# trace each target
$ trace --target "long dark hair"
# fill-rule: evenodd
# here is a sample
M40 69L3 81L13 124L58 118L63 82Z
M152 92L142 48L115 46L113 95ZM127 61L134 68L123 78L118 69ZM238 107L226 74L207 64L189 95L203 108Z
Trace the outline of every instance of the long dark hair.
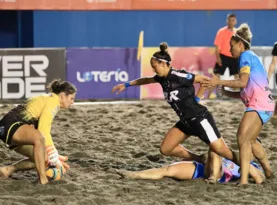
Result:
M63 92L67 95L76 93L77 90L75 86L67 81L63 81L59 79L56 79L54 80L49 84L47 88L50 90L48 91L56 94L60 94L59 93Z

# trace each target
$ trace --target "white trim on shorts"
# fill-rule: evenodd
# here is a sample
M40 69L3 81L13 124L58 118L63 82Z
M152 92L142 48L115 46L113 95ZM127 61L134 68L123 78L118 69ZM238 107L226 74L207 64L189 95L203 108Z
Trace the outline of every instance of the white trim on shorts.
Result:
M211 143L217 140L218 138L213 128L207 119L203 119L200 123L204 129L206 133L206 135L207 135L210 142Z

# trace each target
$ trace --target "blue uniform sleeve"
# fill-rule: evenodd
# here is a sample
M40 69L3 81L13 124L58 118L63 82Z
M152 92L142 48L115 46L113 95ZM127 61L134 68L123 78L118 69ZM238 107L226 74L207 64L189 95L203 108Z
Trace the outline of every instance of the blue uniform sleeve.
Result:
M241 54L239 62L239 73L245 73L250 74L251 62L251 55L247 52L245 52Z
M182 85L185 86L189 86L193 85L195 77L195 75L184 70L179 70L181 71L176 72L178 71L172 71L171 74L174 75L178 78L178 82L182 87Z
M277 56L277 42L275 42L272 52L273 57L274 56Z

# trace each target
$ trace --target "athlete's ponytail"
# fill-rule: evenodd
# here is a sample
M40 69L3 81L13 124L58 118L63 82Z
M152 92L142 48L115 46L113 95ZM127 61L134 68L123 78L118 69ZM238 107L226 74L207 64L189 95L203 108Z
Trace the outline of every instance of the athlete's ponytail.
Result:
M62 81L59 79L55 79L57 80L54 80L49 84L47 88L50 90L48 91L56 94L60 94L59 93L63 92L67 95L76 93L77 90L75 86L72 84L66 81Z

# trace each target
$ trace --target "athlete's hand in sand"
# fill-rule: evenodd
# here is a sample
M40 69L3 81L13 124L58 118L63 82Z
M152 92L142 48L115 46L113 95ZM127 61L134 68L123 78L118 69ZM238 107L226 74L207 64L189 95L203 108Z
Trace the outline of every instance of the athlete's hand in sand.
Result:
M112 92L116 92L116 94L118 94L122 92L124 89L125 91L125 87L126 88L124 84L119 84L117 85L112 88Z

